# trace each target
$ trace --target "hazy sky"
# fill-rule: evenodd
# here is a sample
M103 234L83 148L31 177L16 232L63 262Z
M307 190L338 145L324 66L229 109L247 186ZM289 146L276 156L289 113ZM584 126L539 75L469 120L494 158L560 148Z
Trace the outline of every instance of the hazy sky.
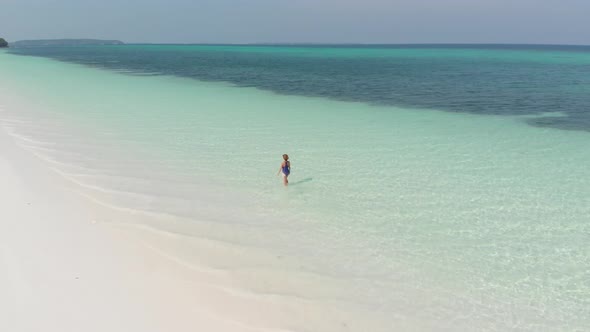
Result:
M203 42L232 43L275 42L388 43L531 43L590 44L590 0L329 0L110 0L0 0L0 36L9 40L55 38L83 38L119 39L128 42L198 43Z

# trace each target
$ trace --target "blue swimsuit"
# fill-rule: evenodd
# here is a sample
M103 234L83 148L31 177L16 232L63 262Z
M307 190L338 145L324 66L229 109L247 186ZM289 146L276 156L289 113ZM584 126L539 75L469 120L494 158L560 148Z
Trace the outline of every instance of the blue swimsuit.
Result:
M287 160L284 165L283 167L282 165L282 173L286 176L288 176L290 174L289 163Z

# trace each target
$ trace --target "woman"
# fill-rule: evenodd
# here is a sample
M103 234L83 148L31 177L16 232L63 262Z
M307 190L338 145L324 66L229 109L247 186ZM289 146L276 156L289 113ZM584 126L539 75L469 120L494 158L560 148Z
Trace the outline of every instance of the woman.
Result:
M289 157L287 154L283 154L283 158L284 160L281 165L277 174L278 175L282 173L283 177L283 182L285 186L288 186L288 177L290 173L290 164Z

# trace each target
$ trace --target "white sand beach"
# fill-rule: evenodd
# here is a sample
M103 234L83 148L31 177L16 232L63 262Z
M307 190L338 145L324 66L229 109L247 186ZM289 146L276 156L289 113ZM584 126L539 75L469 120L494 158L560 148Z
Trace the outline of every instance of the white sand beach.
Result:
M0 331L24 332L29 331L53 331L57 332L92 331L259 331L232 320L229 316L236 305L217 289L208 286L204 276L165 257L147 247L144 240L127 232L107 225L103 222L114 218L113 213L73 193L62 179L17 145L4 131L0 131L0 206ZM223 317L213 310L223 306L228 315ZM238 307L241 312L254 312L256 308Z
M337 294L342 286L337 283L330 285L320 278L269 270L262 268L272 255L254 254L246 248L154 230L132 222L146 218L131 211L121 211L104 206L78 190L77 185L66 180L45 161L39 159L0 126L0 200L2 206L0 216L0 331L23 332L77 332L110 331L114 332L213 331L304 331L318 326L323 331L360 331L366 326L381 332L383 321L360 316L353 319L347 314L348 309L307 300L297 294ZM285 285L292 287L293 296L271 290ZM219 267L203 261L216 262L220 265L233 264L242 268ZM257 285L254 289L242 288L245 279L250 286ZM247 266L262 266L260 271Z
M52 97L51 86L56 86L54 73L64 73L63 68L119 79L128 87L129 80L141 83L143 78L125 76L49 61L5 55L1 64L15 71L0 80L0 168L2 183L0 199L4 207L0 213L0 295L0 312L9 313L0 322L0 331L196 331L361 331L369 328L373 331L389 331L389 312L374 312L371 306L357 300L360 293L342 291L354 289L355 281L336 275L319 273L301 259L292 249L300 245L285 240L293 235L281 228L261 227L257 224L275 220L244 212L235 192L177 174L174 162L164 163L158 153L155 160L141 159L142 151L133 151L126 140L111 140L111 130L89 131L56 112L66 105L77 111L105 119L105 109L120 108L83 98L72 102L79 95L68 93L73 81L64 78L65 98ZM44 80L29 85L25 67L38 61L58 71L49 74L29 66L31 74ZM258 243L278 242L282 247L266 247ZM416 324L413 319L404 320L395 325ZM273 187L283 190L279 182L272 182ZM88 106L100 107L95 114ZM178 81L172 80L171 85L176 89Z

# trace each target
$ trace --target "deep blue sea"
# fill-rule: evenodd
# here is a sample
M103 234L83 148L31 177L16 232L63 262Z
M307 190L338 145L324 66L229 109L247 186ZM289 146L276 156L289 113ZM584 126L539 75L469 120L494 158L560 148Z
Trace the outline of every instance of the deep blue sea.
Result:
M207 81L223 81L246 87L254 87L282 94L320 97L382 105L432 109L479 114L520 115L534 115L550 113L560 115L527 119L531 125L565 129L590 131L590 46L496 45L285 45L231 46L227 45L125 45L117 46L41 47L11 49L10 53L46 57L108 69L144 75L173 75Z

